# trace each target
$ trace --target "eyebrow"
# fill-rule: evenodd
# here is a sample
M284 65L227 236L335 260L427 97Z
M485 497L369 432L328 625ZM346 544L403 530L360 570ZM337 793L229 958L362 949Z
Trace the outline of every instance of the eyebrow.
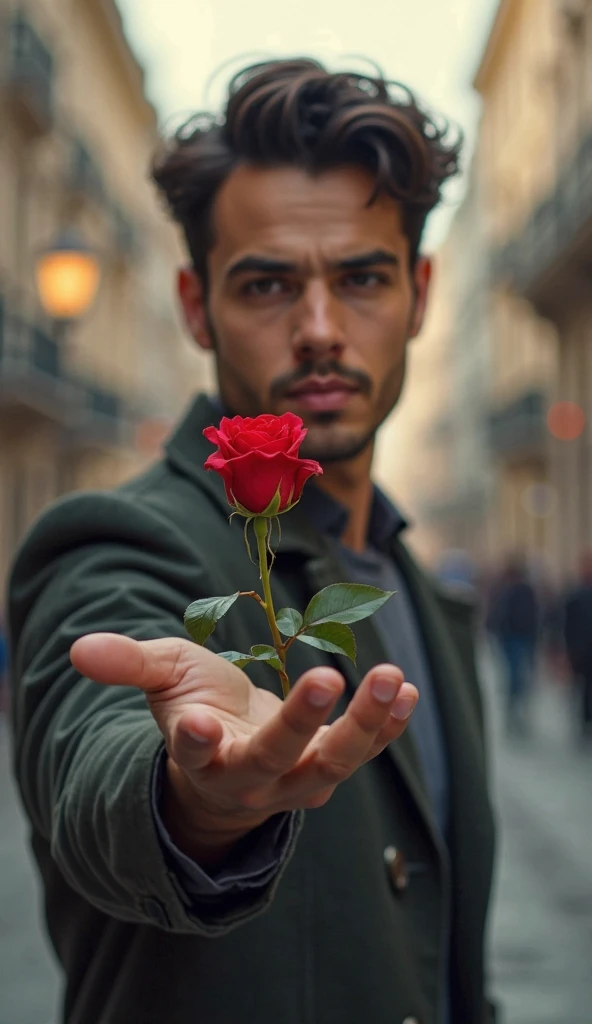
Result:
M228 280L246 273L287 274L296 272L301 269L297 263L253 255L244 257L229 267L225 275ZM376 249L329 263L330 270L361 270L380 265L398 266L400 261L397 255L385 249Z

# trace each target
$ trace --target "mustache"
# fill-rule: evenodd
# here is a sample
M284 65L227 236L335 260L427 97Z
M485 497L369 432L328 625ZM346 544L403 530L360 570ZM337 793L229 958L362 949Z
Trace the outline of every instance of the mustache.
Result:
M362 371L344 367L338 360L326 360L322 361L308 360L302 364L295 370L280 376L273 381L270 388L270 396L272 400L279 399L294 386L312 376L319 377L336 377L348 383L353 383L364 395L369 396L372 391L372 382L369 376Z

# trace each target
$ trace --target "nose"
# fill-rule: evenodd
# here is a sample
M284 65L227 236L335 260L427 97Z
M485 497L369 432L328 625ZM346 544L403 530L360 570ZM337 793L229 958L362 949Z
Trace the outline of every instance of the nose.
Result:
M325 282L318 280L312 280L307 284L300 301L294 311L295 318L292 335L292 343L295 355L301 361L323 358L339 358L345 346L345 340L342 313L339 302Z

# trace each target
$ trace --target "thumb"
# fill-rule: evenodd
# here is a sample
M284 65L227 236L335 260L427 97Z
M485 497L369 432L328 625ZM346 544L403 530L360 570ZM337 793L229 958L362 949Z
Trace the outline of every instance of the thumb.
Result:
M190 641L175 637L143 641L139 641L123 635L112 633L93 633L80 638L72 645L70 652L71 662L80 673L99 683L105 684L137 687L148 693L166 690L178 684L195 664L196 645ZM215 665L219 660L215 654L203 648L199 648L200 660L211 660Z

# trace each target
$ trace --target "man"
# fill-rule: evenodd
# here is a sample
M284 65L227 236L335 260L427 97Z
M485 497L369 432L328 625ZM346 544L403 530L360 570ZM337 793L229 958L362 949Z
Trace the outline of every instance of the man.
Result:
M312 60L267 63L244 71L232 82L224 120L200 117L182 130L158 159L153 175L186 237L191 262L179 275L179 292L189 333L216 361L220 400L197 399L152 470L114 493L68 498L48 513L33 531L17 561L11 584L11 626L15 663L16 766L45 888L49 931L67 977L64 1018L70 1024L278 1022L285 1024L482 1024L491 1019L484 993L483 936L492 869L492 825L486 785L480 698L474 670L469 606L437 595L401 543L405 522L370 480L374 435L402 392L407 344L420 330L430 278L430 261L418 253L423 226L446 178L456 170L458 149L403 89L356 75L331 74ZM202 468L212 449L202 432L226 413L247 415L290 410L302 416L309 431L301 455L321 460L325 473L282 520L282 539L271 576L276 606L304 607L312 592L348 578L399 592L383 610L357 627L358 669L305 645L293 645L287 667L296 685L283 705L275 694L273 674L262 665L248 676L212 653L260 642L265 620L255 601L239 601L217 627L208 651L183 640L182 612L192 599L258 588L258 573L246 554L240 522L230 524L222 481ZM420 693L409 733L403 730Z
M592 736L592 551L582 552L580 560L580 581L566 597L563 619L565 646L568 660L571 667L578 706L578 722L581 740L588 741Z
M506 670L506 728L509 735L524 736L528 731L528 705L535 667L541 620L541 608L535 589L528 577L524 558L520 555L514 555L509 559L498 584L493 591L488 614L488 627L497 640Z

